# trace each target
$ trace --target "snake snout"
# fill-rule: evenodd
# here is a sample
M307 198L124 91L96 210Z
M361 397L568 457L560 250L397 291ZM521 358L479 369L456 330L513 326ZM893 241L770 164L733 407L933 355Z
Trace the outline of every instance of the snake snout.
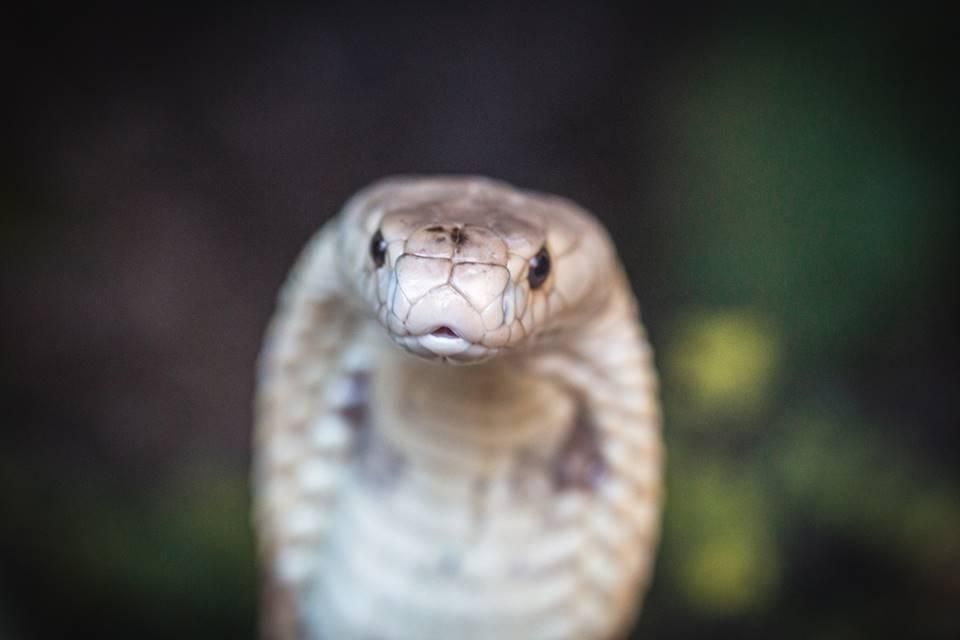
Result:
M407 334L442 339L448 341L458 338L468 343L476 343L483 339L484 327L481 315L461 293L450 284L446 284L433 289L416 301L409 310L404 324Z

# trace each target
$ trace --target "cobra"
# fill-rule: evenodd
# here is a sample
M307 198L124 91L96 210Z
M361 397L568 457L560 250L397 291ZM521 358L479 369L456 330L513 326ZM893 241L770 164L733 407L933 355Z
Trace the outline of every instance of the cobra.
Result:
M594 217L569 201L477 177L407 177L384 180L358 193L309 243L283 287L259 363L254 451L255 523L263 566L263 632L265 637L327 639L430 639L609 640L628 634L650 579L659 532L662 460L656 375L635 300L609 237Z

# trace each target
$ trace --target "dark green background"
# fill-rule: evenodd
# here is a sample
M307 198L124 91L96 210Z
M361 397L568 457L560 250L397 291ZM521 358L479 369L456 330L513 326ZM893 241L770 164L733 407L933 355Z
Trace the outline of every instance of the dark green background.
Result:
M958 203L955 26L925 4L909 3L896 14L845 3L772 10L765 5L617 7L485 3L461 10L379 4L303 9L204 7L183 15L168 9L87 10L14 16L4 25L7 126L0 213L2 436L0 443L0 638L123 637L253 637L255 575L247 492L252 375L260 335L285 272L309 236L356 188L395 172L475 172L571 197L596 212L613 233L637 292L661 368L669 468L662 551L637 638L960 638L960 517L956 297Z

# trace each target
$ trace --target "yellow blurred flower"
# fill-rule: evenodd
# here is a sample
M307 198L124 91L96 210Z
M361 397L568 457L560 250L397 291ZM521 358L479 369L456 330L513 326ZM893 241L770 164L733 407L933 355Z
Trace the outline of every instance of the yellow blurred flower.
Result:
M771 401L781 353L780 340L770 325L749 310L721 310L697 313L681 324L677 337L667 352L665 366L670 383L669 390L674 401L670 408L679 412L679 424L699 424L733 420L746 421L758 415Z

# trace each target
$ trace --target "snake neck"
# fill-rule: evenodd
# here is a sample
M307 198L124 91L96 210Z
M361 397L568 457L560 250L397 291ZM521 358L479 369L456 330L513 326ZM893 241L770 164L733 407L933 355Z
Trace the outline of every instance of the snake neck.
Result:
M552 335L528 351L471 366L457 367L421 360L394 348L387 350L372 381L370 408L374 437L408 467L435 471L453 479L491 480L532 462L540 466L547 481L556 484L590 484L590 476L604 462L599 459L600 440L606 437L604 414L653 398L653 381L646 343L637 324L632 296L613 290L605 306L587 322ZM620 378L635 390L637 380L652 388L650 393L615 395Z
M478 479L494 477L519 456L546 455L557 446L576 414L576 399L552 381L541 379L529 370L516 368L508 361L493 361L470 367L455 367L423 361L397 352L383 361L374 381L372 392L372 427L387 446L393 448L414 467L441 472L446 476Z

